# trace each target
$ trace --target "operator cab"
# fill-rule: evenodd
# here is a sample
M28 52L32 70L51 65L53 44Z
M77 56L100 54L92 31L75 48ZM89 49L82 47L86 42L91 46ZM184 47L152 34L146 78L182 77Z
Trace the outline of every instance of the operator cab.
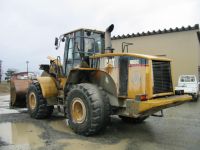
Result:
M94 55L99 53L103 53L105 45L104 47L104 32L99 31L95 30L85 29L79 29L63 35L62 41L65 41L65 45L64 56L63 61L64 59L63 66L63 70L65 75L68 75L69 71L73 68L81 67L85 68L90 66L89 57L89 56Z

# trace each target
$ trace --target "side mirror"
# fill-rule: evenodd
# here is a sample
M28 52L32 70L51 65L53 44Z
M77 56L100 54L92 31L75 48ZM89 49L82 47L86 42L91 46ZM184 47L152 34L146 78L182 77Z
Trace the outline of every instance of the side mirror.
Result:
M59 40L56 36L55 41L55 45L57 48Z

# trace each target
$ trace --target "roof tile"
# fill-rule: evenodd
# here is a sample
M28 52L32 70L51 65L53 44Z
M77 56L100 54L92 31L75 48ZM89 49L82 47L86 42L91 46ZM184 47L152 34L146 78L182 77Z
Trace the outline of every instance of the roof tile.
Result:
M139 33L139 32L135 34L134 33L125 35L124 34L122 35L113 36L112 38L113 40L117 39L130 38L135 37L146 36L160 34L168 33L177 32L185 31L194 30L199 30L199 24L195 24L194 26L190 26L190 25L187 27L182 26L181 28L175 27L177 28L172 29L172 28L162 30L161 32L160 28L158 31L153 30L151 33L150 31Z

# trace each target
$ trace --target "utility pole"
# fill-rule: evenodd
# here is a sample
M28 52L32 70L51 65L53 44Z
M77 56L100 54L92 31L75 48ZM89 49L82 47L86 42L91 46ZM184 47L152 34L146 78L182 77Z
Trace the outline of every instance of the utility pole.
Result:
M27 67L27 76L28 74L28 65L29 61L26 61Z

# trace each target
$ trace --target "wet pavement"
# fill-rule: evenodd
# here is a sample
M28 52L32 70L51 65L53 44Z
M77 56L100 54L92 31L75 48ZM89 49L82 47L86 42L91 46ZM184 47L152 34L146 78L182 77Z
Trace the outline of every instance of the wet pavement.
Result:
M158 150L162 149L179 150L185 149L196 150L200 150L200 101L186 103L180 106L164 110L164 118L152 117L148 118L143 124L128 124L123 122L117 117L113 115L110 125L102 132L97 135L90 137L86 137L74 134L72 130L66 125L64 116L54 113L50 119L40 120L36 120L29 117L26 109L9 109L9 95L4 95L0 97L0 150L21 150L37 149L41 150L45 149L51 150L58 149L71 150L75 149L88 150L100 149L104 150L116 150L118 149L123 150L139 149Z

